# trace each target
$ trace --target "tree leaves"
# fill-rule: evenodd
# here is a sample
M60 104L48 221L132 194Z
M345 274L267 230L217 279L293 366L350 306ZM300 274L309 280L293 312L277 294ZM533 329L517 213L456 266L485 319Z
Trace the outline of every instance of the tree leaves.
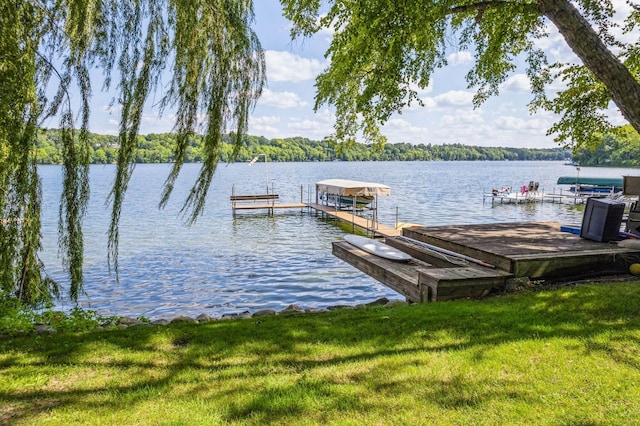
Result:
M37 295L51 294L50 280L45 279L36 255L40 245L39 224L39 180L35 166L38 121L48 117L59 116L63 147L64 181L60 207L59 245L71 279L70 298L75 301L83 289L82 263L83 251L82 219L88 199L88 164L89 160L88 127L92 89L90 69L97 67L103 71L103 88L111 88L115 77L117 94L114 100L120 107L118 166L111 195L112 217L109 232L109 259L117 273L118 224L128 183L134 169L140 124L149 95L157 89L164 72L171 71L169 85L163 88L162 106L176 108L178 141L174 149L175 166L167 180L161 203L165 203L182 164L190 136L202 130L205 140L204 166L184 209L192 223L200 213L219 157L220 137L230 127L240 136L246 129L249 112L260 94L265 79L264 58L258 39L251 28L253 13L252 0L140 0L132 2L113 0L68 0L63 2L2 2L0 13L0 141L1 241L2 293L15 295L28 302L39 300ZM69 95L72 85L76 86L79 100ZM78 127L75 118L77 111L80 122Z
M353 0L327 1L321 6L317 0L281 0L287 17L293 22L292 36L308 36L325 28L335 29L334 38L327 52L332 64L317 79L316 109L325 103L336 107L335 141L350 141L357 137L374 142L384 141L378 129L394 112L399 112L417 98L412 84L426 88L434 71L445 66L447 49L474 49L475 64L467 75L468 85L477 89L474 99L475 108L499 92L500 86L524 58L533 93L532 112L541 107L560 115L560 121L550 129L558 142L574 147L587 146L597 139L597 134L608 129L605 96L613 99L636 130L640 132L640 90L638 66L638 37L628 44L613 37L613 6L609 0L586 0L578 2L579 10L567 0L406 0L402 1L372 0L365 2ZM545 90L555 75L544 54L535 43L546 35L544 17L550 18L587 66L586 72L579 67L569 67L559 75L570 87L555 98L549 98ZM631 14L626 18L624 30L628 37L639 22L638 6L631 4ZM613 46L624 64L607 48ZM591 73L588 84L584 72Z

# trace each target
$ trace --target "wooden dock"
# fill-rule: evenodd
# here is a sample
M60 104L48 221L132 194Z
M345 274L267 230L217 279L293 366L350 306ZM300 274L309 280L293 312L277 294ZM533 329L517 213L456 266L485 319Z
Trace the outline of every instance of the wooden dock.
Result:
M275 209L303 209L314 210L325 216L332 217L343 222L352 224L353 230L357 227L374 236L401 236L401 231L378 222L377 213L378 195L390 195L390 188L382 184L341 179L329 179L315 183L315 196L316 202L312 203L310 198L304 203L304 187L300 186L300 203L280 203L278 194L270 193L267 186L267 193L238 195L235 191L235 184L232 188L230 199L233 213L244 210L267 210L271 216ZM359 197L365 197L367 206L366 211L373 212L371 217L362 216L361 212L365 210L359 208ZM318 203L323 199L326 204ZM310 197L311 191L309 187L308 196Z
M344 241L334 242L332 246L333 254L403 295L411 302L439 301L462 298L478 298L505 287L511 278L525 278L534 280L587 278L597 275L627 273L630 263L640 263L640 249L621 248L616 245L584 239L575 234L561 231L561 224L553 222L535 222L459 225L431 227L414 226L398 229L377 222L376 208L371 209L371 217L365 217L358 211L342 209L324 204L302 202L303 192L301 188L300 203L281 203L278 194L268 193L264 194L236 195L233 191L230 198L234 215L239 210L266 210L272 215L276 209L307 209L352 225L354 232L356 227L376 238L384 238L385 243L413 256L408 263L387 260L364 251Z
M518 277L528 277L534 279L543 279L602 273L617 273L629 271L626 260L640 254L638 250L619 248L615 243L603 243L582 238L578 235L560 231L561 224L554 222L520 222L518 223L502 223L478 225L463 225L417 228L409 228L404 231L405 236L483 260Z
M403 238L391 237L385 239L386 243L411 255L414 259L408 263L387 261L362 251L344 241L333 243L333 254L405 296L409 301L419 302L481 297L494 290L504 288L510 278L526 278L539 280L560 279L569 280L604 275L627 273L630 264L640 262L640 249L621 248L612 243L603 243L581 238L577 235L560 231L560 224L552 222L528 222L524 223L509 223L410 228L403 229ZM496 268L483 267L471 262L465 265L425 248L429 246L444 249L492 265Z
M374 236L379 236L388 237L401 235L401 230L382 224L376 221L359 215L353 211L337 209L335 207L316 203L293 202L285 203L279 202L279 194L267 194L235 195L230 196L234 216L237 211L248 210L266 210L269 214L273 214L275 209L311 209L336 219L353 225L354 229L357 227Z
M238 210L267 210L272 215L274 209L303 209L309 206L305 203L273 203L265 203L239 204L232 208L234 212Z
M492 203L506 204L510 203L519 204L526 203L561 202L565 197L559 194L547 194L541 193L531 194L527 193L523 194L515 192L517 193L503 194L498 194L488 193L483 195L483 200L487 199L491 199Z
M404 263L387 260L364 251L344 241L333 243L332 252L336 256L381 282L392 289L405 296L407 300L418 303L432 301L441 301L464 297L483 297L494 287L504 285L505 280L513 275L499 270L485 268L474 265L458 266L442 260L427 253L405 247L405 251L414 257L410 262ZM400 249L401 245L394 237L386 238L387 243Z
M382 224L374 220L363 217L356 214L352 211L341 210L334 207L316 203L307 203L308 207L324 214L335 218L339 220L350 224L376 236L388 237L401 235L401 230Z
M303 208L307 207L307 203L282 203L278 202L279 198L279 194L262 194L240 195L231 194L230 199L234 216L237 210L267 210L269 214L273 214L274 209L290 209Z

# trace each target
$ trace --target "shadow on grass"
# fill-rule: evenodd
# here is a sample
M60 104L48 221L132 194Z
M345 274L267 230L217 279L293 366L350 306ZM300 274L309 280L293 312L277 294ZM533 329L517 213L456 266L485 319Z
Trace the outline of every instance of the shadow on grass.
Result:
M448 372L446 380L437 375L422 374L414 383L392 373L397 368L409 371L434 368L425 357L468 351L475 362L482 362L499 344L560 338L579 339L583 353L602 353L614 362L635 369L639 368L640 284L634 283L584 286L556 291L504 296L480 301L469 301L358 310L347 310L321 314L214 322L205 324L146 327L88 333L21 337L0 341L0 376L5 383L0 385L0 423L31 421L43 413L63 408L68 411L136 411L136 407L160 398L182 401L192 398L207 401L224 421L265 423L295 421L311 413L307 421L317 423L328 421L325 413L388 413L410 403L392 397L411 391L414 400L424 400L444 408L472 408L494 399L531 401L537 397L524 391L515 392L508 378L501 378L502 386L493 386L484 379L471 377L456 371ZM614 345L601 338L609 333Z

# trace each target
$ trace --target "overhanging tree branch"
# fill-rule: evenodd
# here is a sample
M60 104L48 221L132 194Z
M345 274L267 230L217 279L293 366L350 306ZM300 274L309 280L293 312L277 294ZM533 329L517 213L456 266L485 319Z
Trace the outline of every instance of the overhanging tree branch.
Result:
M477 88L474 106L496 93L509 74L516 70L522 54L526 55L528 77L531 81L533 94L532 111L540 107L560 115L560 123L551 128L558 141L576 147L589 145L610 120L607 114L608 99L612 99L630 124L640 133L640 86L638 82L638 38L627 43L617 39L606 30L614 24L611 0L450 0L419 0L401 3L385 0L353 1L281 0L286 17L294 22L293 35L311 35L326 27L334 30L333 40L327 52L332 64L317 79L316 108L325 102L336 107L335 137L340 140L342 135L347 139L361 131L367 140L367 128L371 128L371 123L384 124L392 112L400 112L416 94L410 90L398 90L408 81L417 83L419 87L426 87L435 69L446 65L446 47L454 36L458 46L475 50L475 63L467 76L469 86ZM566 68L560 75L570 87L551 100L547 99L545 86L553 80L553 68L548 66L546 55L537 46L535 40L547 35L543 19L551 20L594 78L583 78L584 74L572 75L576 68ZM625 19L627 35L640 24L637 4L632 6ZM402 14L406 17L401 26L396 24L397 17ZM375 69L375 77L369 77L364 71ZM601 126L593 126L593 120L599 117ZM320 20L321 8L329 11ZM624 65L618 58L625 58Z
M588 22L571 2L564 0L538 0L539 9L540 13L552 21L573 51L593 73L607 88L613 100L627 121L640 133L640 84L616 56L609 50L600 37Z
M464 13L472 11L477 11L478 13L482 13L488 9L498 9L502 7L509 6L513 5L515 3L511 1L482 1L480 2L473 3L462 5L454 6L449 9L449 14L455 14ZM535 3L522 3L521 7L525 10L535 11L539 9Z

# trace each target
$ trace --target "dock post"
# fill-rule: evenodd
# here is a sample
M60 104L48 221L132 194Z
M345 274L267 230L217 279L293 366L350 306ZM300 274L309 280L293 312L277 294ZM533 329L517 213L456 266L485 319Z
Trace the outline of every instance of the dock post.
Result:
M357 196L354 196L354 198L352 206L352 233L356 232L355 231L355 213L357 202Z
M235 206L236 208L235 201L233 198L235 195L235 184L233 184L232 187L232 214L235 218L236 211Z
M378 195L375 195L374 198L374 202L373 221L372 226L376 231L378 228L378 203L379 199Z
M396 206L396 212L395 223L395 227L397 230L399 223L398 219L399 217L399 208L400 207Z

